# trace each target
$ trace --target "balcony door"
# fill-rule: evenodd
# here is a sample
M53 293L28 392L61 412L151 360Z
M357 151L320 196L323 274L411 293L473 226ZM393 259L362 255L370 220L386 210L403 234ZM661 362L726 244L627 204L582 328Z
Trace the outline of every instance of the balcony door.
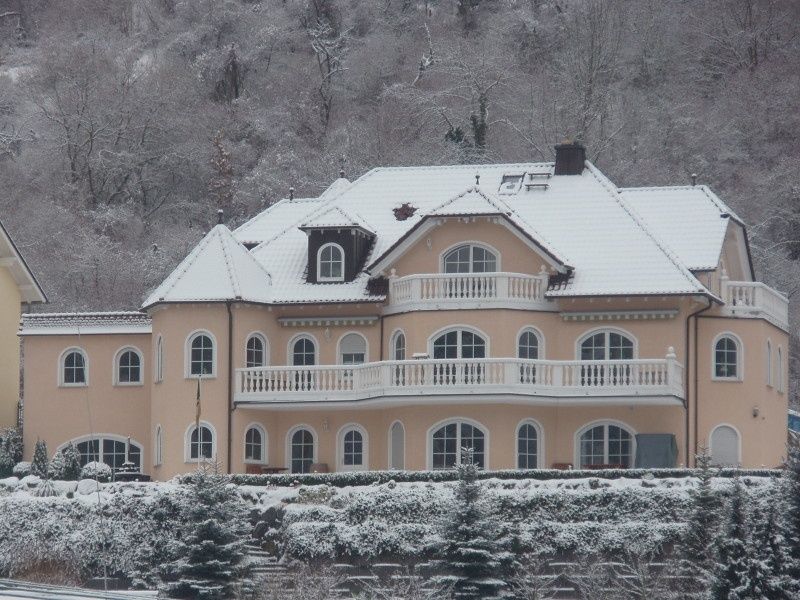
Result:
M443 258L443 271L447 274L476 274L496 272L498 263L496 254L484 247L472 244L465 244L448 251ZM444 280L444 297L451 298L478 298L494 296L494 279L466 277L468 278L449 278Z
M478 334L468 330L456 329L442 334L433 341L433 359L447 361L434 365L434 382L438 385L445 385L479 383L483 380L483 364L463 363L459 359L475 359L486 358L486 341Z
M623 385L630 383L631 371L630 365L621 365L597 364L596 361L624 361L633 359L635 348L633 340L620 332L610 330L598 332L588 336L580 344L580 360L594 362L595 364L581 366L581 385L591 387L612 385Z

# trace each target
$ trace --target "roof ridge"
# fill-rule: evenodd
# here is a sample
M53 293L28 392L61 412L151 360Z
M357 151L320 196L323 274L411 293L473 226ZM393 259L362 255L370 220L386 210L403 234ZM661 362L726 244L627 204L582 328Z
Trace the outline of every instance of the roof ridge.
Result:
M167 278L162 284L156 287L147 299L149 299L161 286L165 286L161 296L163 298L173 289L197 259L201 252L211 241L211 235L216 227L215 227L203 237L186 257ZM159 297L156 301L160 301Z
M533 165L546 165L551 166L555 163L552 161L542 161L538 162L497 163L434 165L417 165L376 167L369 172L362 176L363 177L375 171L400 170L419 170L462 169L479 170L481 167L497 169L507 167L525 167ZM354 184L359 181L360 178L353 181Z
M220 241L220 245L227 268L228 277L235 297L238 298L242 296L241 289L233 262L227 247L226 241L222 238L221 234L217 234ZM219 226L214 228L217 229Z

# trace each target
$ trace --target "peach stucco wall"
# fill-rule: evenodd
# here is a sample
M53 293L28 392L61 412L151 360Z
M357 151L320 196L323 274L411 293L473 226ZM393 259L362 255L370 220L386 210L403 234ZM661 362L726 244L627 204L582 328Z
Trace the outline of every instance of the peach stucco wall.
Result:
M16 425L17 419L17 406L19 398L19 372L20 362L19 339L17 335L20 317L20 307L21 299L18 287L7 267L0 267L0 427L10 427Z

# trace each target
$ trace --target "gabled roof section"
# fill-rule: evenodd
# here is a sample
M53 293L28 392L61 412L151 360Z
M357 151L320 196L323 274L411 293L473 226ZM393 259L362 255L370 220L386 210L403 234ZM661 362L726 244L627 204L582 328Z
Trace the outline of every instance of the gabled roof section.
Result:
M318 197L322 200L328 200L337 196L349 188L352 184L347 178L339 177Z
M714 270L718 266L729 221L733 220L744 227L742 220L705 185L692 186L625 188L618 190L623 199L640 216L663 243L671 249L685 266L694 271Z
M143 304L143 309L160 303L179 302L211 302L237 300L260 303L268 303L271 298L271 277L267 271L233 235L226 226L221 224L214 227Z
M317 214L302 224L299 229L320 229L343 228L358 228L371 235L374 234L374 229L362 218L356 213L351 213L337 206L335 206L325 211Z
M20 291L22 301L26 303L44 303L48 301L43 289L32 272L9 234L0 221L0 268L4 267L8 268Z

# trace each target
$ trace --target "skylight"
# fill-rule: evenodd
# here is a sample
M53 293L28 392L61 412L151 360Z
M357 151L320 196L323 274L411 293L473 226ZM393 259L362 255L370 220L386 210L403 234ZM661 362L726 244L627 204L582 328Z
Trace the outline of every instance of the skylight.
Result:
M498 194L503 195L509 195L516 194L519 190L524 177L524 172L519 174L509 174L503 175L501 183L499 187Z

